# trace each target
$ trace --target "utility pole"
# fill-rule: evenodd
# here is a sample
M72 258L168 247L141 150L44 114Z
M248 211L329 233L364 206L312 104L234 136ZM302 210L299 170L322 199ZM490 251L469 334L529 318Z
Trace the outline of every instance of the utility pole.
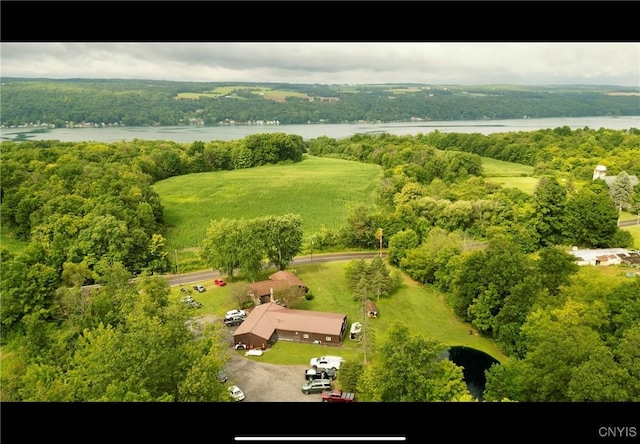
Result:
M311 263L313 263L313 250L314 242L312 239L311 244Z
M179 266L178 262L177 249L174 249L176 264L176 269L178 276L178 281L179 285L181 285L180 278Z
M363 356L364 364L367 364L366 348L366 322L367 318L366 309L366 293L363 302L363 318L362 329L363 351Z
M383 230L382 228L378 228L376 231L375 236L379 241L379 256L382 257L382 252L383 234Z

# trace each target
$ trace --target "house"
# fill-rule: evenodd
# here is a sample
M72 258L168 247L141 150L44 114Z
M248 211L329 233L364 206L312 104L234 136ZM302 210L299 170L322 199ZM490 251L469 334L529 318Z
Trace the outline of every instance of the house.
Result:
M287 271L278 271L270 275L268 280L255 282L250 285L249 295L251 296L256 305L269 302L273 302L273 293L279 290L283 290L292 286L296 286L305 293L309 292L307 286L296 276L294 274Z
M633 264L637 259L639 255L637 252L630 252L629 250L622 248L598 249L579 249L575 248L568 252L574 256L577 265L591 265L598 266L617 265L623 263Z
M378 309L376 305L376 304L369 300L368 299L365 303L365 309L368 317L371 318L377 318L378 314Z
M602 165L597 165L594 170L593 180L600 179L604 180L610 187L616 180L617 176L613 175L607 175L607 170L606 166ZM630 182L633 187L637 186L640 181L636 175L629 175Z
M272 302L268 302L257 306L250 312L245 320L233 333L234 346L241 343L248 349L253 349L257 348L264 349L272 345L278 340L282 340L303 343L320 343L326 345L341 345L347 328L347 315L343 314L294 309L287 308Z

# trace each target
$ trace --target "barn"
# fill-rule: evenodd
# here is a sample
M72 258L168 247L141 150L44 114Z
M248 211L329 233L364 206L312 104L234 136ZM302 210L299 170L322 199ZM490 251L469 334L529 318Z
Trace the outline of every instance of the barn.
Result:
M244 322L237 328L233 334L234 345L244 344L247 349L265 349L272 345L279 340L283 340L302 343L318 343L326 345L341 345L347 328L347 315L343 314L311 311L307 310L290 309L272 302L268 302L256 306L248 315Z

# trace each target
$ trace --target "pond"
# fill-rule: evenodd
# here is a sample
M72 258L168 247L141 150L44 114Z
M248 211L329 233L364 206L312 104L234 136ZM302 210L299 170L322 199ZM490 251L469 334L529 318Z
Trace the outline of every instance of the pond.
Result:
M499 364L499 361L487 354L479 350L464 346L454 346L449 348L448 358L457 365L463 368L464 379L472 395L477 399L482 401L486 383L485 370L489 369L494 364Z

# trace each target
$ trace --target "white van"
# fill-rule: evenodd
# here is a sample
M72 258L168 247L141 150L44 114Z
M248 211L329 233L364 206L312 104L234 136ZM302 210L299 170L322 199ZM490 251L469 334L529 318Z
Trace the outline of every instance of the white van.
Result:
M339 369L341 364L345 360L339 356L321 356L323 357L313 358L310 361L310 366L314 368Z

